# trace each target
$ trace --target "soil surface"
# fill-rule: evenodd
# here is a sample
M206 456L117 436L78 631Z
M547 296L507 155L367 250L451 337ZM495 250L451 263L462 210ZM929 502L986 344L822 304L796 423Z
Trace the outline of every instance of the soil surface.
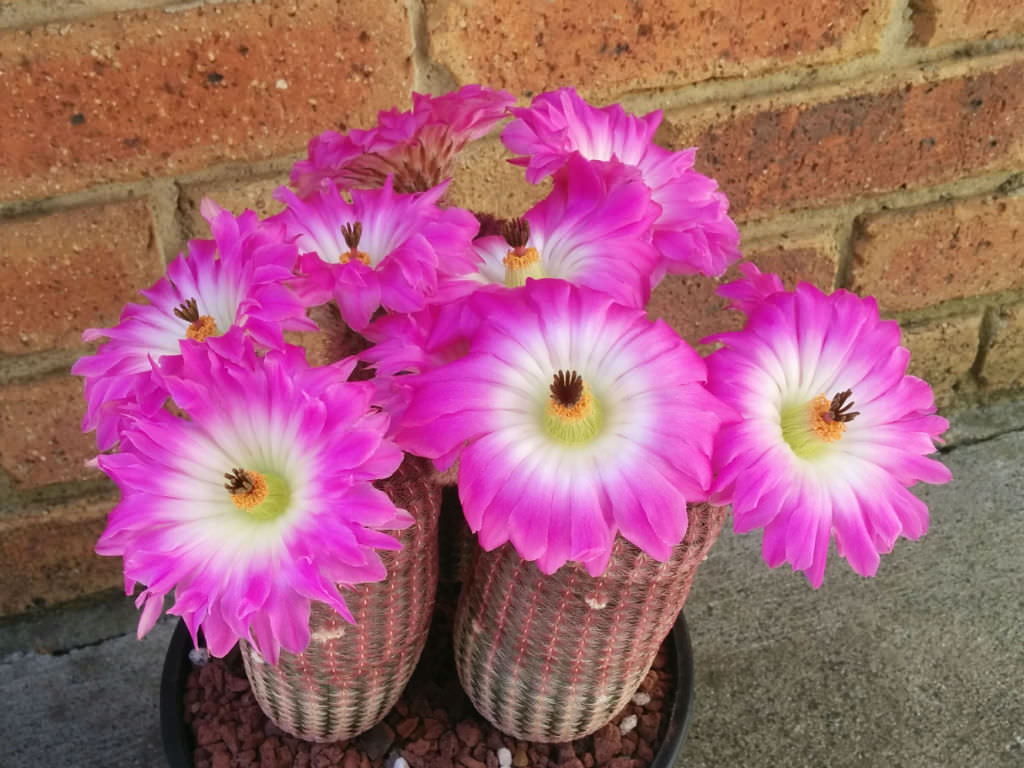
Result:
M501 733L477 713L457 681L452 647L451 632L457 586L440 584L434 622L421 661L404 693L384 720L368 732L347 742L321 744L302 741L282 732L261 711L252 694L236 649L223 660L215 659L190 671L185 698L185 718L195 738L194 766L200 768L405 768L400 758L412 768L644 768L650 764L663 738L672 692L667 643L661 650L636 696L607 726L590 736L566 744L538 744L516 740Z

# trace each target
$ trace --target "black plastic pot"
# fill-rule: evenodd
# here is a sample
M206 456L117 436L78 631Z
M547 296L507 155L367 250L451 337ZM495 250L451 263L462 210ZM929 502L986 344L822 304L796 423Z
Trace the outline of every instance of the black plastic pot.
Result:
M192 648L192 641L184 622L179 621L171 640L164 666L160 693L161 733L170 768L193 768L194 739L190 728L184 721L184 700L187 681L192 665L188 655ZM692 649L685 619L681 613L669 636L669 666L673 673L675 685L664 739L651 764L651 768L673 768L678 764L690 719L694 694L694 677Z

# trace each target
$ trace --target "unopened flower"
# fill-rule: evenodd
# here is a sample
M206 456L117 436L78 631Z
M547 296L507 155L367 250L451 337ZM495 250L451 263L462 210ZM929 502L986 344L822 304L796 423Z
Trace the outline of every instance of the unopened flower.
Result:
M320 601L352 621L338 586L381 580L386 572L375 549L398 549L397 540L381 532L405 528L412 520L370 482L390 475L402 461L402 452L383 437L389 417L371 408L372 384L344 381L350 361L326 371L306 368L301 355L272 351L264 358L234 349L231 362L198 345L186 348L182 365L164 373L166 386L187 420L164 411L130 418L121 452L97 457L98 464L119 486L123 495L96 547L98 554L123 556L127 591L141 582L139 637L151 628L161 612L165 595L175 593L170 613L183 617L194 639L201 626L212 654L223 656L240 637L250 641L274 664L282 647L297 654L308 644L310 600Z
M367 131L353 130L344 135L330 130L310 140L307 159L295 163L290 181L302 197L314 192L326 179L343 189L381 187L389 176L393 176L395 189L405 193L422 192L437 186L452 176L454 159L468 143L486 134L507 115L507 108L515 102L511 94L468 84L457 91L438 97L413 93L413 110L401 113L396 109L379 113L377 126Z
M412 452L449 461L459 455L458 487L466 519L487 551L510 540L525 560L535 561L543 572L552 573L569 560L581 562L595 575L605 570L617 532L659 560L666 560L687 529L686 503L705 499L711 483L710 451L724 408L704 387L705 369L702 359L663 322L650 322L642 310L624 307L603 294L559 280L531 280L516 290L475 293L470 299L486 322L472 340L468 354L408 381L412 396L396 439Z
M482 261L470 282L458 277L455 285L441 286L442 296L478 285L522 286L527 278L557 278L605 292L626 306L643 307L649 300L652 276L658 268L659 255L651 240L651 228L661 211L651 200L650 191L634 168L615 162L590 162L577 153L569 157L565 165L556 172L552 192L520 218L505 221L502 236L479 237L473 244Z
M299 268L302 277L293 284L304 303L314 305L335 297L345 322L356 330L364 329L379 306L395 312L413 312L422 308L426 298L435 292L439 274L460 274L474 269L478 260L472 249L472 239L480 226L472 214L457 208L440 208L436 203L445 190L445 184L418 195L397 194L392 187L390 177L380 189L352 190L352 203L347 202L331 181L303 200L286 187L280 187L274 195L289 207L271 220L282 224L301 252Z
M167 396L151 377L152 362L180 354L183 340L218 346L220 337L234 327L241 329L266 348L280 348L284 343L282 330L308 330L317 327L305 317L305 307L285 285L296 262L297 250L283 240L280 228L262 224L251 211L237 218L205 200L202 208L209 219L213 240L190 240L187 255L181 255L168 266L166 276L141 294L150 302L146 305L127 304L116 327L105 329L89 329L82 334L85 341L107 338L95 354L78 359L71 372L84 377L87 412L82 425L85 432L96 428L98 448L105 450L117 442L125 408L141 408L148 413L162 406Z
M897 537L918 538L928 529L928 508L907 489L916 482L944 483L951 475L940 462L926 457L948 424L936 414L932 393L926 382L905 374L910 353L901 345L897 323L879 320L876 302L841 290L827 296L809 284L800 284L793 293L771 289L781 285L752 269L744 280L723 288L749 314L745 329L706 338L726 345L708 358L710 389L739 414L740 420L723 426L715 449L715 502L732 504L736 532L764 528L763 557L771 568L788 561L816 587L822 583L830 540L834 534L838 551L861 576L876 573L880 553L890 552Z
M374 320L362 333L373 345L360 354L360 358L372 365L378 376L386 377L410 373L422 373L454 361L468 352L471 340L485 320L479 313L473 301L460 300L430 305L416 313L384 315Z
M575 151L592 160L614 160L637 167L652 192L652 198L661 208L661 214L654 227L653 240L663 259L663 268L672 273L718 275L740 257L738 229L728 215L728 200L713 180L693 170L695 149L671 153L653 143L654 134L661 120L661 112L653 112L643 117L632 116L617 104L599 108L591 106L570 87L536 96L529 108L511 108L516 118L502 131L502 140L510 150L524 156L511 161L526 167L526 177L532 184L555 172Z

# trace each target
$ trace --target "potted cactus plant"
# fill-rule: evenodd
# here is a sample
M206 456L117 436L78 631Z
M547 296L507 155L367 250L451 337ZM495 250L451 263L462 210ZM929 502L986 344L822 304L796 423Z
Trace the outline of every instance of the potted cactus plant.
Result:
M86 380L86 429L97 429L98 465L117 481L124 495L96 549L124 557L127 588L142 583L140 634L153 625L169 592L195 641L201 626L211 654L224 656L237 642L258 704L283 731L311 740L346 740L373 727L394 705L422 650L436 589L438 544L466 552L452 634L457 675L475 709L516 743L569 743L598 732L636 698L730 509L737 532L763 529L767 565L789 563L820 587L830 541L861 575L871 575L899 536L918 537L927 529L927 510L907 489L917 481L946 482L949 472L928 456L945 427L926 383L906 375L908 355L895 323L880 320L874 300L800 284L794 291L748 262L720 291L745 318L743 329L708 338L719 348L703 359L663 321L646 317L651 291L666 274L720 275L740 258L738 233L718 185L693 169L694 151L669 152L652 141L660 117L589 105L570 88L539 96L521 109L507 93L471 86L437 98L415 95L412 111L383 113L372 130L317 136L277 196L286 210L264 221L203 204L214 240L196 241L147 295L150 306L129 305L118 327L85 335L109 340L73 369ZM456 154L508 117L501 137L532 183L551 177L550 193L529 211L465 211L445 201ZM465 526L437 531L440 484L455 482ZM406 760L419 761L446 738L418 714ZM314 365L283 333L316 328L329 337ZM497 740L486 759L510 765Z

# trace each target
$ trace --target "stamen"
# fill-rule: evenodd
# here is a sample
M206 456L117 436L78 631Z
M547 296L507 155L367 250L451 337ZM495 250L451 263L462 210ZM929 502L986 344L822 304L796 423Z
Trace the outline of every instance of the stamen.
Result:
M350 224L343 225L341 230L344 241L350 250L348 252L339 254L339 263L346 264L355 259L363 263L368 266L372 266L370 258L368 254L358 249L362 233L362 227L361 222L357 221Z
M848 389L837 394L830 401L824 393L813 399L811 403L811 428L816 435L826 442L834 442L840 439L846 429L846 424L854 419L860 413L848 410L854 406L851 398L852 390Z
M530 228L527 220L520 218L513 218L505 221L502 225L502 235L511 247L504 258L503 263L505 267L505 286L510 287L519 287L525 285L527 278L540 278L544 277L543 265L541 264L539 251L533 247L527 247L530 235Z
M229 491L233 503L239 508L252 513L268 496L268 486L265 476L257 472L240 468L234 468L231 473L225 473L224 477L229 481L223 485Z
M847 424L860 414L849 410L853 405L851 390L846 390L835 395L831 400L824 394L817 395L809 402L792 402L781 410L780 424L784 439L796 455L806 459L815 459L829 450L828 445L841 439L847 428Z
M186 337L201 343L211 336L215 336L219 335L219 330L214 319L208 315L204 315L199 317L196 321L192 322L186 331Z
M545 414L545 425L550 435L565 443L574 444L591 441L599 432L603 424L603 418L597 401L578 372L560 370L555 373L549 389L549 397Z
M190 298L174 309L174 315L190 324L186 331L186 338L199 342L204 342L208 337L219 335L219 330L214 319L209 315L200 315L196 299Z
M174 315L183 320L190 323L195 322L200 319L197 302L195 298L190 298L174 309Z

